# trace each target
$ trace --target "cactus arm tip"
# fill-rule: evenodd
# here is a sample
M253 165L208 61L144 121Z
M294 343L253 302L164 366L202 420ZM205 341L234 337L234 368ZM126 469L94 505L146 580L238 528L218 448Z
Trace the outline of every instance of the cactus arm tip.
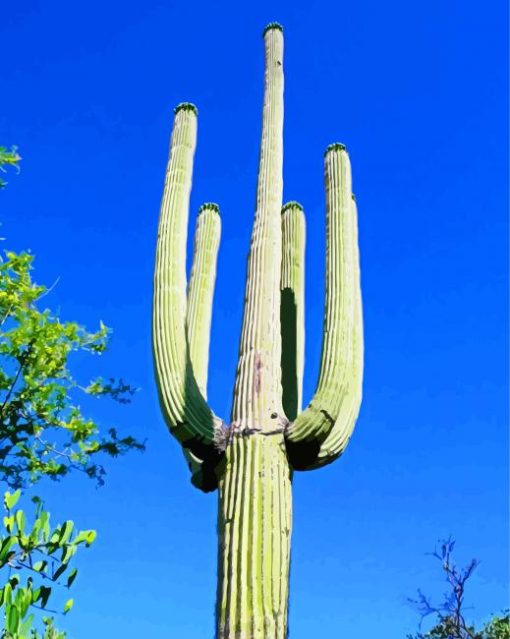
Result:
M297 209L301 211L305 211L303 207L299 202L295 201L289 201L282 206L281 213L283 214L288 210L293 209Z
M180 111L187 111L192 112L196 117L198 114L198 108L193 103L189 102L182 102L177 105L174 109L174 114L176 114Z
M199 207L198 212L199 215L206 210L210 210L213 211L218 214L220 213L220 208L218 204L211 202L206 202Z
M336 151L347 151L346 145L342 143L337 142L335 143L329 144L326 149L324 155L326 156L329 152Z
M283 26L279 23L274 21L267 24L263 31L263 38L269 31L274 30L278 30L283 33Z

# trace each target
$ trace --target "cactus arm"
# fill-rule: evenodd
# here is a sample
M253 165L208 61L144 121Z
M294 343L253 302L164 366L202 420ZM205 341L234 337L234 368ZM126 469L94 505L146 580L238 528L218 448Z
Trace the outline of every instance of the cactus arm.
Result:
M361 291L359 285L355 292L354 310L355 314L353 342L349 357L346 362L346 366L350 373L349 381L350 387L348 396L349 400L343 408L331 431L322 444L314 461L307 466L307 470L321 467L333 462L342 454L347 445L359 412L362 396L363 360L363 324ZM353 231L352 235L354 258L354 276L359 280L360 276L359 269L359 255L357 225L357 206L353 195L352 203Z
M196 141L196 109L191 105L184 104L176 108L160 214L154 282L153 317L153 350L156 378L162 411L170 432L197 456L203 459L214 452L215 425L217 421L201 393L193 374L186 335L186 281L185 264L189 199L191 187L193 158Z
M296 202L288 202L282 209L282 251L281 294L281 309L280 313L282 344L281 366L282 376L283 407L288 420L293 421L301 411L304 361L304 257L306 236L305 219L302 206Z
M207 399L207 385L210 333L214 289L216 274L217 257L221 232L221 222L218 205L211 203L206 203L200 207L196 224L192 267L188 287L186 323L190 357L194 375L203 397ZM191 480L194 485L206 493L217 488L217 479L213 459L202 460L184 446L183 452L192 476Z
M350 162L344 146L339 144L329 146L325 156L325 177L327 218L326 241L326 297L323 341L320 374L315 395L307 408L288 428L286 434L286 444L291 463L295 469L306 470L327 463L340 455L347 443L354 427L361 398L361 384L363 352L360 313L360 287L356 216L352 198Z
M281 263L281 211L283 191L283 35L281 27L271 24L264 33L265 55L265 82L262 131L255 218L248 261L247 277L243 323L231 421L237 431L249 429L270 430L283 418L281 391L280 281Z
M207 399L207 386L209 351L211 320L217 260L221 231L221 221L217 204L207 203L200 207L196 225L193 261L188 289L186 326L190 357L195 378L203 397Z

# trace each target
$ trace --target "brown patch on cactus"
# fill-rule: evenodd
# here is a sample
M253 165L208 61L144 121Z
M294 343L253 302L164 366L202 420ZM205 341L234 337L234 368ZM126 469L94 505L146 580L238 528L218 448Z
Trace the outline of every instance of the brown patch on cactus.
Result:
M260 392L261 384L261 370L263 366L260 354L258 351L255 355L254 367L255 371L254 378L254 389L257 396Z

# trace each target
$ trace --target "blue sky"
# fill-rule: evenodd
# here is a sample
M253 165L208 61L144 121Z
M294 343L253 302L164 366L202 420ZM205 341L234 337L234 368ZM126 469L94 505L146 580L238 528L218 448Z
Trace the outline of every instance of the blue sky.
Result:
M39 488L53 514L99 530L98 542L77 561L82 569L75 586L76 608L64 621L74 639L152 636L200 638L213 636L216 559L216 495L203 495L191 487L182 456L160 416L152 372L150 341L151 286L157 220L174 105L186 99L197 104L200 112L191 219L202 201L218 201L224 223L213 318L209 394L214 411L228 418L237 357L246 261L253 216L261 118L263 70L262 28L273 19L285 25L285 107L284 198L302 201L308 221L305 400L311 398L319 365L323 300L324 236L323 151L329 142L344 141L350 152L359 211L366 354L364 401L355 433L345 456L329 468L295 476L290 626L293 639L309 636L396 639L416 629L417 615L405 600L419 588L439 596L444 589L438 565L425 553L450 533L457 539L458 561L480 558L468 598L473 619L482 620L508 603L507 318L507 7L503 1L323 2L184 3L158 0L73 3L54 0L29 0L5 6L0 27L2 42L0 144L18 144L23 160L21 174L10 176L0 210L5 247L30 250L36 255L36 279L49 285L59 280L46 302L67 318L95 327L100 319L114 329L110 352L101 359L75 362L78 373L122 376L140 389L130 408L97 403L94 414L105 426L113 423L147 441L147 451L110 464L106 487L98 489L81 477Z

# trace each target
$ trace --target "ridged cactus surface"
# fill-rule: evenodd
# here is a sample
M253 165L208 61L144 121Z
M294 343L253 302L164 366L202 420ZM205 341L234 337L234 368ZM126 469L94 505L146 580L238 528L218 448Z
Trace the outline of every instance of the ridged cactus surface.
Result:
M265 58L265 82L261 146L255 216L248 262L244 313L231 419L226 422L216 416L206 402L207 374L212 306L221 224L218 205L207 203L200 208L196 224L193 261L189 284L186 277L186 247L193 159L196 142L197 109L186 102L176 108L159 223L154 283L153 342L155 369L162 411L169 429L182 446L194 485L204 491L219 490L218 539L217 639L284 639L287 635L288 589L292 511L291 483L293 470L309 470L328 464L342 455L354 427L361 400L363 353L362 322L356 206L352 193L350 163L344 145L331 144L325 152L326 230L326 294L321 365L316 391L308 406L302 411L302 386L304 363L304 285L305 217L302 205L292 201L283 206L283 34L281 26L273 22L264 30Z

